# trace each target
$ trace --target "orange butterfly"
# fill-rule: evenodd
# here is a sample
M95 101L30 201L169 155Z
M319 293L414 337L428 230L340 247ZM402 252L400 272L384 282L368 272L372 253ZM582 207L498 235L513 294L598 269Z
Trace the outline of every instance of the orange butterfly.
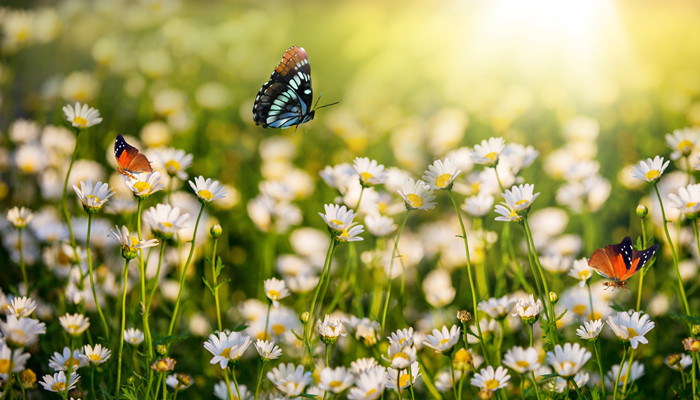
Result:
M125 140L122 135L118 134L114 146L115 156L118 164L117 171L122 174L131 178L136 179L133 173L147 172L151 172L153 171L150 165L150 161L134 147L128 144Z
M658 244L653 245L645 250L638 251L633 248L630 237L625 237L622 242L616 245L607 245L603 248L595 250L588 261L588 266L595 270L597 273L606 278L613 281L604 283L606 287L622 288L627 286L626 280L630 278L646 264L651 258L659 246Z

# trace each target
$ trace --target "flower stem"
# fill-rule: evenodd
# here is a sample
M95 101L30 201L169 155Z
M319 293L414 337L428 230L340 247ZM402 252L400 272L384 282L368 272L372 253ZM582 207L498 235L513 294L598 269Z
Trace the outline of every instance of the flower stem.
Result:
M315 319L314 315L316 303L325 276L330 269L330 265L332 261L332 255L334 251L336 243L335 238L331 237L331 239L321 275L313 296L309 313L309 317L305 331L305 336L307 348L309 355L309 360L311 363L313 359L309 343Z
M583 398L580 390L574 378L573 377L568 380L572 383L577 394L577 396L579 400L583 400Z
M121 378L121 371L124 342L125 321L126 317L126 303L127 281L129 260L125 258L125 262L122 276L123 284L121 304L121 319L120 338L120 342L118 356L118 364L116 390L116 399L119 399L120 388Z
M483 339L480 324L479 312L477 304L478 293L476 292L472 272L468 241L466 231L459 208L454 197L452 190L448 190L448 193L458 218L460 225L462 237L465 247L466 265L471 293L474 316L475 323L478 335L478 339L481 345L483 356L487 365L491 364L489 360L487 349Z
M613 400L617 398L618 387L623 365L626 358L628 346L626 344L623 351L623 354L616 378L613 391Z
M202 203L195 223L191 245L188 257L181 273L178 294L176 300L172 317L170 323L168 331L168 336L172 335L172 334L178 314L181 297L183 290L185 277L186 277L187 270L193 255L195 246L195 241L198 227L204 208L204 203Z
M219 331L223 331L221 315L220 302L218 294L219 290L218 283L218 275L221 271L218 271L217 260L217 250L218 238L214 238L213 248L212 253L211 260L213 288L213 293L215 301L216 313L217 320Z
M144 330L144 334L149 357L148 359L149 363L153 356L152 341L148 318L148 313L145 307L147 303L146 290L145 265L143 255L143 249L138 249L139 258L140 288L141 294L142 318L142 322ZM138 240L142 241L141 222L141 216L143 208L143 200L139 196L137 204L137 232Z
M392 284L392 279L394 260L397 254L398 249L398 245L401 235L406 223L410 209L407 209L401 224L397 233L397 236L394 244L390 261L389 273L387 277L387 292L384 306L382 314L381 328L383 332L385 325L387 311L388 309L391 292Z
M19 261L20 267L27 296L29 296L30 292L29 282L26 271L26 267L24 262L22 242L22 235L23 227L18 230L18 241Z
M683 303L684 309L686 316L690 316L690 311L685 291L680 273L679 267L678 256L675 251L673 243L669 233L666 216L661 196L656 183L654 183L653 186L657 196L661 210L662 214L663 222L663 226L667 241L672 253L673 258L674 266L676 270L680 296Z
M238 398L241 399L241 397L239 387L235 373L235 369L233 368L231 368L231 374L233 378L234 384ZM227 365L227 369L229 368Z
M75 239L72 228L72 225L66 202L67 196L67 192L68 182L72 168L76 158L78 150L80 129L76 129L76 140L70 163L65 177L61 200L61 209L68 228L70 239L70 244L74 249L76 245Z
M90 242L91 232L92 214L88 212L88 221L86 243L86 249L89 272L90 283L91 289L97 310L101 321L105 331L106 339L109 340L109 329L106 322L104 315L101 308L94 283L92 259L91 260Z
M272 336L268 334L269 318L272 304L272 300L268 300L268 305L266 313L265 325L265 329L263 335L264 335L264 339L262 340L267 340Z
M255 394L255 400L257 400L259 391L262 381L264 371L265 361L264 359L261 359L261 363L259 375L256 387ZM229 391L230 393L230 388Z
M631 378L630 373L632 364L635 354L635 349L630 350L630 355L627 366L627 370L625 374L626 379L625 380L623 384L623 386L621 394L622 398L625 398L626 388L627 390L627 385Z
M594 350L599 370L599 373L601 377L601 386L603 394L602 398L605 399L606 397L606 390L604 382L604 378L602 360L599 353L599 346L598 341L597 339L594 343Z
M533 386L535 390L537 399L540 400L540 398L539 389L535 378L534 371L531 371L531 376L530 376Z
M651 265L650 261L647 266L646 264L642 269L639 280L639 284L636 305L636 311L639 311L641 302L641 298L644 278L648 269ZM642 247L646 247L646 232L645 227L644 218L640 218L642 235ZM695 230L696 242L698 238L697 231L697 227L694 220L693 226L694 225ZM699 245L700 250L700 242Z
M159 259L157 269L155 276L155 281L148 296L144 313L150 313L150 306L158 286L158 285L162 263L164 257L165 247L165 240L161 240L161 246L159 254Z

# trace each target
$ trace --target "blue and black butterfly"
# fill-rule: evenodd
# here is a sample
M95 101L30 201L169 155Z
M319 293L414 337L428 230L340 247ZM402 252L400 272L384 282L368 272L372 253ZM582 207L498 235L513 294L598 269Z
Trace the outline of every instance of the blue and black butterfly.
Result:
M270 79L262 86L255 99L253 110L253 117L256 124L265 128L269 127L276 128L286 128L311 121L315 115L315 110L312 106L313 95L312 91L309 58L303 47L293 46L286 51L280 63L272 73Z

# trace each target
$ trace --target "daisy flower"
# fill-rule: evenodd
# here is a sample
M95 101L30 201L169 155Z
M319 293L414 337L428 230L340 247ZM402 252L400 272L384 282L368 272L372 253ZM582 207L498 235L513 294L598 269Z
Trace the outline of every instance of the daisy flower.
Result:
M669 160L664 161L664 157L656 156L653 160L650 158L645 161L642 159L632 172L632 177L651 183L656 182L661 176L671 161Z
M188 154L183 150L170 147L171 148L156 150L154 153L154 158L167 172L169 176L178 178L184 181L188 176L185 170L191 166L193 158L193 154Z
M376 366L368 369L358 375L355 383L355 387L351 388L348 394L348 400L375 400L381 397L385 389L388 377L385 368L381 366Z
M141 330L134 328L129 328L124 331L124 340L129 343L135 346L141 344L144 339L144 334Z
M14 297L6 307L6 312L10 315L14 315L19 318L29 317L36 308L37 304L35 301L28 297Z
M462 170L458 170L454 162L450 158L446 158L444 161L440 160L436 160L432 165L429 165L422 178L432 190L446 189L450 189L453 182Z
M433 328L432 334L427 336L423 342L424 345L434 349L436 353L442 353L451 349L456 344L460 337L461 328L453 324L449 331L446 326L442 326L442 331Z
M510 222L522 220L522 216L517 213L515 209L514 210L503 204L499 204L495 206L495 212L501 216L495 218L496 221Z
M154 207L152 207L145 211L143 217L144 221L150 226L153 233L157 238L166 239L172 238L176 234L182 229L188 227L189 217L189 213L181 214L181 210L177 207L174 207L169 204L158 204Z
M7 211L7 220L14 226L19 229L23 229L30 223L34 216L34 214L28 209L24 207L14 207Z
M150 367L153 371L160 372L166 372L174 370L174 366L177 361L169 357L164 357L166 358L159 359L150 365Z
M30 354L25 352L21 349L11 349L7 344L3 343L0 346L0 378L7 380L8 373L16 372L20 372L25 369L27 360L30 358Z
M109 359L111 355L111 352L108 348L104 347L100 344L96 344L94 347L87 345L84 346L84 354L80 356L89 362L89 363L94 364L99 364L103 363Z
M436 204L433 200L436 198L433 192L427 184L421 180L416 181L412 178L408 178L402 186L400 190L397 191L405 202L408 209L413 209L430 210L434 208Z
M238 385L238 391L237 393L235 385L228 384L224 381L220 381L214 385L214 395L218 398L222 400L230 400L234 399L241 400L249 400L253 398L253 394L249 391L245 385L241 384ZM238 392L240 393L240 399L238 396Z
M46 333L46 328L44 323L31 318L18 318L14 315L8 315L5 321L0 321L0 330L2 333L5 342L15 347L27 347L32 345L38 341L38 335Z
M43 377L43 381L39 382L45 390L60 393L68 392L76 387L76 384L79 379L79 375L75 373L71 373L68 379L64 371L60 371L52 375L46 375Z
M494 198L489 194L484 193L480 193L473 196L467 197L461 207L463 211L472 216L477 217L482 217L491 211L494 202Z
M540 299L535 300L534 295L530 294L527 298L518 298L515 304L515 311L514 316L516 315L520 317L523 322L530 324L534 323L543 309L542 303Z
M697 218L698 214L700 211L700 184L692 184L678 189L678 194L670 193L668 197L672 205L685 215L687 218L692 219Z
M353 210L348 210L346 206L342 205L342 206L335 204L325 204L324 207L325 213L318 213L331 230L341 232L350 228L353 224L353 220L356 215Z
M515 346L506 352L503 357L503 364L521 374L536 370L540 367L539 360L539 353L536 348L530 347L525 349L519 346Z
M317 321L316 329L323 342L327 344L332 344L336 342L339 336L345 336L344 329L342 323L340 319L331 319L329 315L325 315L324 319Z
M579 372L579 371L591 357L591 353L577 343L565 343L563 347L560 345L556 345L553 352L547 352L546 357L547 361L554 369L559 376L566 378L572 377Z
M376 359L370 357L366 358L361 358L351 362L351 369L353 373L357 376L375 367L378 367L379 365Z
M588 259L585 257L574 261L572 267L569 271L568 275L574 278L579 280L579 287L583 287L589 281L592 276L592 269L588 265Z
M692 365L692 358L690 355L681 353L676 353L668 356L663 362L672 369L677 370L683 370Z
M287 288L284 280L273 278L271 278L264 281L264 290L267 297L272 303L275 307L279 307L279 300L283 299L290 295L290 293Z
M176 392L182 390L186 389L192 385L195 381L189 375L181 373L171 374L167 376L166 380L166 384L176 391Z
M371 160L366 157L358 157L354 159L353 167L355 171L359 176L361 184L365 187L375 185L382 184L388 179L388 173L384 170L385 166L380 164L375 160Z
M491 167L496 166L499 160L499 158L505 147L505 140L499 136L495 138L489 138L488 140L484 140L479 144L475 145L474 149L471 153L472 161L477 164L482 164Z
M217 181L207 177L206 181L203 176L194 177L194 183L192 180L188 181L191 187L202 203L210 203L215 200L224 198L227 193L222 185Z
M629 342L632 348L636 349L639 343L645 344L649 341L643 336L655 327L655 323L649 319L649 315L647 314L642 315L638 312L633 312L632 314L625 312L618 312L608 318L607 322L619 339L626 342Z
M512 186L511 189L507 189L503 195L506 203L509 208L517 211L521 211L529 209L534 201L539 195L541 193L534 193L534 184L522 184Z
M225 369L229 361L236 361L241 357L252 341L250 337L243 335L239 332L218 332L217 335L213 334L209 334L209 339L204 344L204 348L214 356L210 361L211 364L219 363L221 369Z
M72 124L72 126L81 129L90 127L98 124L102 122L102 119L98 110L87 105L76 102L74 106L69 104L64 106L62 109L66 117L66 120Z
M405 369L415 362L417 358L417 349L413 346L403 346L397 342L394 342L390 344L388 351L389 361L392 368L399 369Z
M267 377L273 384L276 388L289 397L294 397L298 396L303 392L307 385L313 381L312 373L304 371L304 367L300 365L295 367L291 362L287 364L281 364L267 373Z
M263 340L257 339L254 345L261 359L266 360L274 360L278 358L282 355L282 351L273 341Z
M146 198L152 194L161 190L165 187L164 184L160 183L160 174L159 171L138 173L131 177L124 175L124 179L127 186L133 193L135 197Z
M320 381L318 384L319 388L327 392L331 392L337 394L342 392L351 386L354 381L354 376L349 370L342 366L335 368L326 367L320 372Z
M682 340L682 342L683 346L686 351L695 352L696 352L700 351L700 340L696 339L692 337L687 337Z
M110 230L109 236L120 242L122 251L122 257L129 260L135 258L138 250L151 247L158 245L158 240L154 239L138 241L135 237L130 236L127 226L122 226L121 231L118 226L115 226L115 230Z
M419 363L416 361L410 365L410 367L406 369L401 369L387 368L387 382L386 387L390 389L395 389L398 387L401 389L407 388L409 385L413 385L420 376L420 370Z
M700 136L700 131L696 128L686 128L674 130L672 134L666 134L665 137L666 143L672 150L670 157L673 160L678 160L679 158L687 156L691 154Z
M59 321L64 330L70 334L76 336L80 335L90 326L90 322L89 318L81 314L77 313L75 314L66 314L60 317L59 316Z
M617 379L619 373L620 376L618 386L624 386L627 382L627 386L644 375L645 369L643 364L635 360L631 363L631 369L627 361L624 362L620 371L620 364L613 365L605 377L605 381L607 385L613 387ZM629 368L629 376L627 375Z
M576 333L581 339L588 340L596 340L602 330L603 324L601 319L590 321L584 321L584 324L579 327L576 331Z
M66 371L70 369L73 370L86 366L88 364L88 360L83 357L82 348L76 349L71 353L70 347L64 347L61 353L55 351L49 361L49 367L56 371Z
M507 386L507 383L510 379L510 375L508 374L506 369L500 366L495 370L491 365L486 368L482 369L471 378L471 384L480 388L486 391L496 391Z
M500 320L506 317L516 303L516 299L510 297L507 295L500 298L490 298L487 300L481 301L478 305L479 310L483 311L491 317L497 320Z
M397 225L395 224L393 219L387 216L382 215L378 214L371 214L366 216L364 220L365 225L369 233L376 237L384 237L389 235L397 229Z
M73 185L72 186L76 194L81 202L84 209L87 213L94 213L100 210L102 206L114 193L114 190L106 183L98 182L93 186L90 180L85 181L80 181L80 187Z
M408 327L410 328L401 329L395 332L392 332L390 336L387 338L391 344L397 343L401 346L413 346L414 342L414 331L412 327Z
M342 242L346 242L363 241L364 239L358 235L364 232L363 225L354 225L348 229L344 229L341 233L336 236L336 239Z

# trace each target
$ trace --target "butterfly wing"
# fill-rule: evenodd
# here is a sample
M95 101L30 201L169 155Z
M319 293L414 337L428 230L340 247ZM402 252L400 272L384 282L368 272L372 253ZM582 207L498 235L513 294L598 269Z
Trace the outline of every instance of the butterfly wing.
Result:
M598 273L606 278L614 280L624 280L626 275L631 267L633 251L632 243L630 237L625 237L622 242L616 245L606 245L604 248L598 249L592 254L587 264Z
M118 170L120 173L129 172L129 173L136 172L152 172L152 168L149 160L134 147L128 144L125 140L122 135L118 134L115 141L114 148L115 155L118 165Z
M302 47L293 46L285 52L282 60L272 73L269 81L264 84L258 93L254 102L253 115L255 123L264 127L284 128L300 124L312 120L315 112L311 109L313 97L310 72L310 65L306 51Z
M652 258L659 246L660 245L656 244L644 250L638 251L633 249L632 256L631 266L625 275L620 279L625 280L632 276L638 271L643 268L646 263Z

